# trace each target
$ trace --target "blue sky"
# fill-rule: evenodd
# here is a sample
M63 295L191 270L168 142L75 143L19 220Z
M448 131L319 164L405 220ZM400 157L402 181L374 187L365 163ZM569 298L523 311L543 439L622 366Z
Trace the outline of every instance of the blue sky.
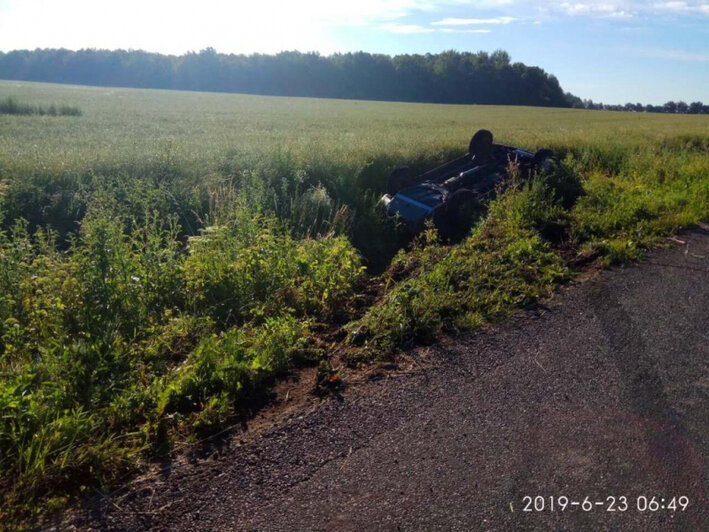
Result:
M514 60L541 67L557 76L564 88L582 97L613 104L634 101L657 104L671 99L709 102L709 0L650 1L618 0L585 1L515 0L360 0L356 1L318 0L281 1L277 0L239 1L195 0L0 0L0 50L43 47L140 49L177 54L211 46L224 53L277 52L283 50L319 51L324 54L358 50L390 54L438 52L449 49L468 51L506 49Z

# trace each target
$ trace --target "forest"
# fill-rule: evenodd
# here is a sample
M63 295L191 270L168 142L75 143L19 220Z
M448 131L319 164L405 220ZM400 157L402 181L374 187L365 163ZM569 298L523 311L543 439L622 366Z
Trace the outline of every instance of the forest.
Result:
M391 56L358 52L323 56L317 53L284 52L274 55L239 55L218 53L211 47L199 52L176 56L138 51L85 49L77 51L57 49L18 50L0 54L0 79L64 83L85 85L243 93L265 95L323 97L329 98L465 104L504 104L558 107L571 107L571 101L561 88L557 78L538 67L512 62L508 53L502 50L475 53L448 51L437 54Z

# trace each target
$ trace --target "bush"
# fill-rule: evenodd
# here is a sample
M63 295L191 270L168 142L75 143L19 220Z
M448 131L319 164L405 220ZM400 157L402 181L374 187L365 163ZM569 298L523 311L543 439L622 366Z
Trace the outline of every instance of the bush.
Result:
M198 411L216 399L226 399L233 410L243 408L255 394L263 393L263 380L286 371L294 361L317 356L318 350L310 345L309 322L287 315L267 318L261 325L230 329L221 335L206 336L186 360L154 385L157 415L179 412L183 414Z
M8 114L27 115L36 113L36 109L29 105L21 103L13 97L8 97L0 101L0 114Z
M184 265L188 296L196 311L206 313L225 326L241 323L290 308L299 314L327 318L352 294L363 273L359 255L345 237L327 236L317 239L294 240L274 218L266 216L251 217L245 210L227 225L207 227L201 235L190 239L190 253Z
M8 97L0 101L0 114L29 115L69 116L81 116L83 113L77 106L59 105L52 104L46 107L40 105L34 106L20 102L12 97Z

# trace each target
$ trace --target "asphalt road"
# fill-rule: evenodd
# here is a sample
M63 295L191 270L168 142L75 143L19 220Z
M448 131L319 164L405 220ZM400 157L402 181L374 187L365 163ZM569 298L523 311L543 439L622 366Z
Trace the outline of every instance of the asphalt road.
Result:
M523 314L503 326L430 348L431 365L397 378L383 378L345 394L343 400L329 399L268 431L252 442L223 449L218 458L177 466L161 478L144 481L75 517L76 528L189 530L709 530L709 230L699 229L677 237L686 243L652 253L638 265L604 272L590 280L568 287L543 309ZM526 497L545 497L543 511L524 512ZM680 496L688 499L686 511L668 509ZM654 498L660 509L641 511ZM586 512L581 504L587 497L594 507ZM569 505L561 511L559 497L568 497Z

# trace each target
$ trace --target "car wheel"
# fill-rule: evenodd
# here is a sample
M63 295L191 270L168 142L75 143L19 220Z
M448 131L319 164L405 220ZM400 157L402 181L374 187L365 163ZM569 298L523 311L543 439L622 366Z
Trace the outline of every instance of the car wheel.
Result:
M469 145L469 153L470 155L480 159L488 158L491 154L493 143L493 135L489 130L481 129L476 132L471 139Z
M394 195L402 189L412 184L415 180L415 175L412 169L406 166L399 166L392 171L387 181L386 190L387 194Z

